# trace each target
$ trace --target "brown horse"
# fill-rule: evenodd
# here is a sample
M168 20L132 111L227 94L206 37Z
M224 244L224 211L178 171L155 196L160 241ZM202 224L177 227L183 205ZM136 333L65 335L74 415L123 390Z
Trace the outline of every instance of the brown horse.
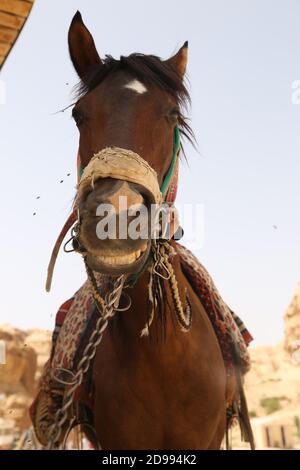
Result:
M141 270L149 256L150 240L113 239L99 240L96 235L96 226L100 219L95 216L97 205L107 202L113 203L121 196L126 196L131 204L148 203L146 192L137 184L110 178L95 181L94 188L79 199L81 222L81 239L87 251L87 263L94 270L114 276L141 272L133 288L124 290L131 296L131 307L125 312L119 312L110 322L97 351L93 366L93 394L91 406L97 437L103 449L219 449L224 435L226 424L226 373L218 341L203 306L183 273L177 255L171 260L181 295L188 298L193 314L192 328L184 333L176 323L169 285L165 282L164 320L156 316L149 336L141 337L140 333L148 319L148 270ZM140 155L156 171L159 185L163 182L172 160L174 130L176 125L184 135L189 135L189 128L182 115L182 106L188 101L189 97L183 81L187 62L187 43L170 59L163 61L157 57L135 54L116 60L109 56L102 60L97 53L93 39L78 11L72 21L69 32L69 49L73 64L81 80L78 100L73 109L73 115L80 133L80 154L82 166L86 167L94 154L108 147L128 149Z

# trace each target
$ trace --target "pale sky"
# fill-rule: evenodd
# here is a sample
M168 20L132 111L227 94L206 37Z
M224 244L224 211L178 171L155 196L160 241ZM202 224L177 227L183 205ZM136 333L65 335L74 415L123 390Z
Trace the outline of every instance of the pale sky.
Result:
M187 145L188 165L182 163L178 203L204 204L204 245L195 253L211 274L223 298L244 320L256 340L254 344L272 344L281 340L283 333L283 317L300 277L300 188L300 105L292 104L292 83L300 78L300 3L296 0L275 1L267 0L179 0L125 1L36 0L32 13L0 76L6 87L7 95L6 103L0 105L1 205L1 223L0 227L1 265L0 323L10 323L21 328L39 327L52 329L56 309L79 288L85 276L80 255L60 253L51 293L47 294L44 289L48 260L55 240L70 210L76 181L75 164L78 141L77 130L70 117L70 110L58 114L54 113L71 103L71 90L77 79L68 55L67 31L73 15L79 8L86 24L94 36L100 55L111 54L116 57L134 52L152 53L166 59L179 48L185 40L189 40L189 60L188 71L193 108L188 112L199 144L199 154Z

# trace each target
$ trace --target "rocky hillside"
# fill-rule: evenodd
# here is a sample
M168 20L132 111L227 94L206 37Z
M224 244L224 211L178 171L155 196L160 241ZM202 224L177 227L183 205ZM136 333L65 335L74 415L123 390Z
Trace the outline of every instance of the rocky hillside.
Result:
M293 360L293 356L284 349L283 343L273 347L259 347L251 349L252 366L251 371L247 374L245 382L245 387L247 395L249 411L253 417L258 416L263 416L283 409L287 410L300 409L300 360L298 364Z
M292 354L295 353L299 356L299 363L300 361L300 353L298 353L300 350L300 282L299 282L294 296L284 316L285 326L284 343L284 347L287 352Z
M28 408L32 401L41 369L49 354L50 348L50 332L39 330L32 330L25 332L7 325L0 326L0 340L5 346L5 364L0 364L0 419L3 427L6 421L14 424L14 430L18 433L27 428L30 424L28 413Z

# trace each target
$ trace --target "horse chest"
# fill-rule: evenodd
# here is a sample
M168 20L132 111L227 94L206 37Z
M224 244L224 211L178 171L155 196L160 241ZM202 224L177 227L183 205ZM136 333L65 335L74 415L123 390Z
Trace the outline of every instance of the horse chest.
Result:
M97 353L94 364L95 402L95 415L98 423L102 423L99 430L104 445L110 448L117 442L117 448L128 448L135 443L133 448L167 448L166 439L174 449L186 442L186 448L203 447L199 430L200 423L206 423L207 434L212 433L220 411L219 402L224 400L225 377L223 364L215 354L215 350L208 340L210 331L207 322L197 319L189 333L182 333L176 325L168 324L166 341L120 334L114 329L107 335ZM131 436L129 441L127 436Z

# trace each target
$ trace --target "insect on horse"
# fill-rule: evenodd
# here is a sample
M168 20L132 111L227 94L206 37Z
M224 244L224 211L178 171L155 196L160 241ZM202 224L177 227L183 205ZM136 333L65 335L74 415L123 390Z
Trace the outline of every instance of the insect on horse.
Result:
M77 226L73 233L73 246L83 254L95 303L98 308L98 326L105 313L109 313L100 334L102 341L94 337L93 361L88 361L80 378L81 385L78 400L86 404L95 432L96 439L104 449L219 449L224 436L226 425L226 407L233 393L228 385L222 352L215 332L204 306L182 266L180 253L183 249L173 239L153 239L149 230L146 237L129 237L129 228L138 216L130 214L130 210L120 208L119 200L125 198L129 207L160 205L165 201L173 202L180 134L191 137L191 132L182 114L182 108L190 98L184 84L188 47L187 43L171 58L164 61L154 56L135 54L116 60L109 56L104 60L100 58L91 35L77 12L72 21L68 35L71 60L81 80L78 99L72 112L80 134L79 157L79 172L80 178L76 203ZM110 203L118 222L126 212L125 237L117 231L116 237L100 239L98 230L105 217L98 208ZM150 216L146 215L137 225L147 225ZM171 235L176 231L175 221L171 219L170 225Z

